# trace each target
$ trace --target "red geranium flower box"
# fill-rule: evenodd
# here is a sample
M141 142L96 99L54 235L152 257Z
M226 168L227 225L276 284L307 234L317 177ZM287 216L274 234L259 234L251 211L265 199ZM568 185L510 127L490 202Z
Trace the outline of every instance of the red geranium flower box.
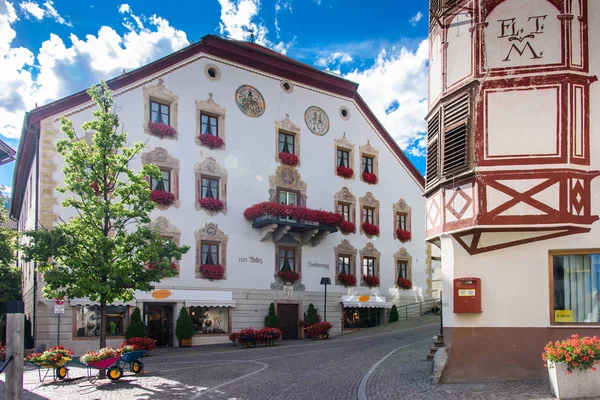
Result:
M344 220L340 223L339 228L342 232L347 233L355 233L356 231L356 225L352 222Z
M363 231L368 235L371 236L379 236L380 234L379 227L376 225L368 223L366 223L366 222L362 224Z
M396 235L401 242L403 242L410 241L412 237L411 232L407 230L397 229L396 231Z
M202 208L213 211L219 211L223 209L224 208L224 204L221 200L213 198L200 198L199 202Z
M363 172L362 176L364 181L367 183L372 184L377 184L378 180L377 175L373 173Z
M284 205L274 202L263 202L254 205L248 208L244 212L244 217L248 220L254 220L261 217L269 216L309 221L331 226L338 227L343 219L343 215L327 211L310 209L306 207L288 205Z
M356 286L356 276L352 274L338 274L338 279L345 287L349 287Z
M299 273L293 271L289 272L280 271L277 275L280 279L289 283L292 284L300 279L301 277Z
M203 145L204 145L212 149L216 149L221 148L224 144L224 142L222 138L206 133L199 135L199 139Z
M152 134L153 134L160 137L173 137L177 134L176 133L175 129L171 126L163 123L157 122L149 122L148 127Z
M279 158L282 163L286 165L293 166L297 166L299 162L299 158L295 154L283 152L279 152Z
M324 322L319 322L315 324L311 325L307 328L306 333L307 338L316 338L325 334L327 334L332 327L332 323L326 321Z
M163 190L152 190L150 195L150 199L154 202L162 205L166 205L167 206L172 204L175 199L175 195L173 193Z
M412 289L412 282L410 279L398 278L397 284L398 286L399 287L403 289Z
M375 276L364 276L363 279L367 286L371 288L373 287L377 287L380 285L380 281L379 277Z
M354 173L353 169L343 166L338 166L336 172L337 170L337 175L344 178L352 178L354 174Z
M201 274L206 278L210 280L218 280L223 279L225 270L223 266L219 264L202 264L199 269Z

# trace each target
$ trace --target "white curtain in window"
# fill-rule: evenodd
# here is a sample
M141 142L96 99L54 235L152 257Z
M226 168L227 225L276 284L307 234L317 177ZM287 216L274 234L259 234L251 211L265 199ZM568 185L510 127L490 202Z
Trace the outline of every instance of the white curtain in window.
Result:
M600 297L599 293L600 285L600 255L576 255L563 257L564 265L564 277L563 281L564 295L564 310L573 310L573 322L600 322Z

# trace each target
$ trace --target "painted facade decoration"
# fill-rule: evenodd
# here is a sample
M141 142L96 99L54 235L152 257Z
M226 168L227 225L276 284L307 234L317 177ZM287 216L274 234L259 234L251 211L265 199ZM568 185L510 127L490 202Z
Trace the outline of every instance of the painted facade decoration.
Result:
M306 110L304 118L306 124L310 131L316 135L321 136L325 135L329 130L329 118L323 109L317 106L311 106Z
M264 113L266 106L265 100L260 92L255 88L249 85L242 85L236 90L235 97L238 108L246 115L254 118L259 117Z

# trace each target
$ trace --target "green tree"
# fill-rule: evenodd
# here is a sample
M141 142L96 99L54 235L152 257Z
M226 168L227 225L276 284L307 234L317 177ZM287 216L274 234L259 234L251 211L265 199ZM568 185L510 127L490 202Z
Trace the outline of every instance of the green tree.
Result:
M265 327L275 328L279 328L279 321L277 313L276 315L275 307L274 303L270 303L268 314L266 315L264 319L264 323Z
M38 270L45 274L44 294L48 298L62 297L75 298L86 297L99 303L101 312L100 347L106 347L106 306L118 300L127 301L132 299L135 290L150 291L161 278L173 276L176 272L170 266L172 258L179 260L189 247L180 247L148 228L149 214L156 205L151 201L147 176L159 178L161 172L157 166L144 164L136 174L130 167L130 162L139 155L144 147L144 143L136 143L127 148L127 134L122 131L118 116L114 110L112 94L104 81L98 86L91 87L87 92L96 105L93 120L83 123L82 132L93 132L92 145L88 144L77 136L72 122L65 117L61 119L62 131L68 138L57 142L57 151L64 159L64 185L56 190L68 196L61 204L67 210L72 210L75 216L67 221L61 220L52 228L26 232L31 241L22 247L26 260L38 261Z
M307 311L304 315L304 318L306 322L310 325L312 325L318 322L317 320L318 316L317 315L317 311L312 303L310 303Z
M193 321L186 308L182 307L176 323L176 335L179 341L192 338L195 332Z
M141 313L139 308L136 306L131 316L130 323L126 331L126 338L128 339L134 337L145 337L147 334L147 329L141 317Z
M0 228L0 315L4 315L6 310L6 302L13 301L21 299L21 273L14 263L16 246L16 240L17 232L9 228ZM7 199L2 193L4 187L0 186L0 225L8 221L8 212L5 206Z
M389 319L389 323L398 321L399 317L398 311L396 305L393 305L390 312Z

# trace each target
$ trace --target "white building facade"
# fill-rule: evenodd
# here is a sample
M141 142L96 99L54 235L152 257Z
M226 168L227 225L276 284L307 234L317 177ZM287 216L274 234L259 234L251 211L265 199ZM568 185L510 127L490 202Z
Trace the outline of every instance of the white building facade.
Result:
M152 293L137 293L135 302L111 305L108 311L109 345L119 345L134 305L140 306L151 337L160 345L177 346L173 327L180 308L189 307L196 327L194 345L227 342L229 333L247 327L261 327L270 303L275 303L285 339L300 335L299 323L311 302L333 325L333 335L346 329L384 324L391 304L411 303L431 296L431 279L426 274L426 252L424 223L423 179L358 95L356 85L253 44L206 36L199 42L151 64L109 81L123 126L131 142L146 141L147 147L131 167L138 169L142 162L157 164L163 172L163 180L151 183L154 189L164 189L173 194L172 204L159 206L151 213L153 227L179 244L191 247L179 263L179 276L162 280ZM53 226L57 220L72 217L74 212L60 206L65 197L54 189L62 184L62 158L56 153L55 142L61 137L59 116L68 115L77 129L92 116L93 106L83 92L28 112L18 155L11 212L22 230ZM86 299L67 299L61 322L61 343L81 351L97 346L99 307ZM26 313L34 317L36 343L54 344L57 324L52 299L44 299L41 293L42 282L31 263L23 263ZM356 233L342 233L335 226L268 215L246 219L243 212L253 205L269 202L340 213L356 226ZM147 123L160 121L174 128L175 136L163 137L153 134ZM220 264L225 271L222 279L208 279L199 266ZM208 131L225 143L219 149L206 146L199 136ZM345 287L338 279L339 271L356 275L356 286ZM277 276L280 271L299 273L300 279L291 285ZM219 199L222 210L207 210L202 198ZM280 152L296 155L298 162L295 166L283 164ZM363 221L379 227L379 236L364 233ZM377 276L381 284L371 288L364 282L364 275ZM398 227L411 233L411 239L401 242L395 233ZM331 279L325 307L321 278ZM397 286L399 276L413 281L411 290ZM344 179L336 173L340 164L354 171ZM366 183L362 171L376 175L377 183ZM92 133L77 131L87 141Z

